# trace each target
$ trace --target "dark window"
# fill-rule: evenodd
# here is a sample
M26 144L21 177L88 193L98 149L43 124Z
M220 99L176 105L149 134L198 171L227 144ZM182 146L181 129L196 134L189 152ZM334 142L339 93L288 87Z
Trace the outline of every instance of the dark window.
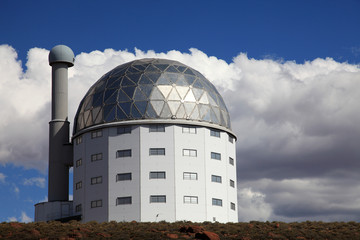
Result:
M235 182L234 181L230 179L230 186L234 188L235 186Z
M182 127L182 131L183 133L196 134L197 132L197 131L196 127Z
M117 134L131 134L131 130L132 130L131 126L120 126L122 127L118 127L117 130Z
M116 200L116 205L121 205L132 204L132 197L130 196L126 197L118 197Z
M165 132L165 127L164 125L160 125L156 124L154 125L150 125L149 128L149 132Z
M91 138L97 138L102 137L102 130L99 130L91 132Z
M211 181L214 182L221 183L222 181L222 180L221 176L213 175L211 175Z
M83 205L79 204L75 206L75 212L81 212L82 210L82 206Z
M102 160L102 153L98 153L96 154L92 154L91 156L91 160L92 162Z
M91 208L103 207L102 206L102 200L93 200L95 201L91 201Z
M222 206L222 200L220 199L212 198L212 205L217 206Z
M229 135L228 139L230 143L233 143L234 139L233 137Z
M80 181L76 183L76 190L83 188L82 187L82 181Z
M210 131L210 136L212 136L220 138L220 131L212 129Z
M158 172L150 172L149 177L151 179L164 179L166 178L166 174L165 171L162 171Z
M229 163L232 165L234 165L234 159L230 157L229 158Z
M82 143L82 136L78 136L80 137L77 137L75 141L76 143L76 145L78 145Z
M102 176L97 176L99 177L95 177L91 178L91 185L100 184L102 183Z
M230 206L232 210L235 210L235 206L236 208L235 203L232 203L232 201Z
M212 152L211 153L211 159L221 160L221 154L220 153Z
M76 167L78 167L82 165L82 159L78 159L76 162Z
M197 150L193 149L183 149L183 156L197 157Z
M184 196L184 203L187 204L198 204L198 197L196 196Z
M165 148L150 148L149 151L149 155L165 155Z
M116 179L116 181L123 181L132 180L132 173L120 173L122 174L117 174Z
M131 157L132 155L131 149L127 149L125 150L118 150L116 154L116 158Z
M198 178L197 173L191 172L184 172L183 175L183 179L186 180L197 180Z
M150 198L150 203L166 203L166 195L151 195Z

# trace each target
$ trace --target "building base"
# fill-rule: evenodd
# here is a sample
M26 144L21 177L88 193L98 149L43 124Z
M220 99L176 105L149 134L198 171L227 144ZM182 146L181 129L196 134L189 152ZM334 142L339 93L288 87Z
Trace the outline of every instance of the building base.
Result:
M35 222L39 222L44 221L46 222L51 221L57 221L66 222L72 220L81 220L81 216L74 216L73 211L73 201L56 201L52 202L43 202L35 204Z

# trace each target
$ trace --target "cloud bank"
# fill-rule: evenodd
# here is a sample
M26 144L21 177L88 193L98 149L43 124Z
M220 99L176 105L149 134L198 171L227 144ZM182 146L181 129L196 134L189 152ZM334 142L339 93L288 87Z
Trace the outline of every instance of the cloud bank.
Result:
M118 65L135 59L149 57L167 58L179 61L196 69L205 75L218 89L223 96L231 115L232 127L238 138L237 151L239 202L239 221L262 220L302 221L307 220L340 221L354 220L360 221L360 191L359 187L360 149L358 145L360 141L360 112L357 105L360 101L360 68L356 65L337 62L330 58L313 60L302 63L269 59L252 59L242 52L229 63L195 49L185 53L173 50L166 53L145 52L137 49L133 52L108 50L77 54L75 67L69 69L69 118L72 122L77 106L89 87L105 73ZM50 68L48 64L48 50L37 48L29 49L25 70L18 58L15 49L7 45L0 45L0 101L2 105L0 112L0 163L32 168L45 172L47 167L48 122L50 118ZM32 184L43 184L33 180Z

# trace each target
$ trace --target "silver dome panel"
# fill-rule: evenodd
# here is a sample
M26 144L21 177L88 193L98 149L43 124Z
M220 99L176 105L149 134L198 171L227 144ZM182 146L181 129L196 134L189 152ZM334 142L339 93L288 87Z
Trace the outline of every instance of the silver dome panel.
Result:
M216 89L213 84L197 71L179 62L165 59L141 59L120 65L104 75L91 87L82 100L79 106L74 122L74 134L86 128L96 125L107 123L133 120L150 119L180 119L207 122L221 126L231 130L229 113L221 96Z

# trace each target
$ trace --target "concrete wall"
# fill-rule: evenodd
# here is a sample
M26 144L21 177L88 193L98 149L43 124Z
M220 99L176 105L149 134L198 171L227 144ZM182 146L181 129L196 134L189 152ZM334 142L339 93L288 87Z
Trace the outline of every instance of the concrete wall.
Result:
M210 136L210 128L196 126L196 133L183 133L183 125L165 125L165 132L149 132L149 125L133 125L131 134L117 134L117 127L103 128L102 137L96 138L91 138L91 131L82 135L83 142L79 144L74 143L74 210L76 205L82 204L83 222L94 220L101 222L114 220L119 221L178 221L185 220L197 222L207 221L234 222L238 221L237 207L235 139L232 144L229 140L228 133L221 131L219 137ZM150 171L166 171L166 179L149 179ZM166 203L150 203L150 195L166 195ZM132 152L131 157L116 158L116 151L130 148ZM149 148L165 148L165 155L149 156ZM132 173L132 179L125 181L115 181L118 173ZM132 204L117 205L115 200L119 197L128 197L131 196ZM90 178L97 176L103 176L103 184L91 185ZM197 173L197 180L184 180L184 172ZM102 161L91 162L91 155L100 152L104 155ZM94 208L90 206L91 200L102 199L103 203L102 207ZM183 149L196 150L196 156L183 156ZM184 203L184 197L197 197L197 203ZM222 206L215 206L211 203L213 198L222 199ZM221 160L211 159L211 152L221 153ZM221 176L222 183L212 182L211 175ZM83 188L76 190L75 186L78 181L83 181ZM76 168L76 160L82 158L83 165ZM229 206L232 201L237 208L233 211ZM234 158L234 165L229 164L229 157ZM230 179L234 181L235 187L230 187Z
M109 163L108 168L109 174L108 178L109 184L109 203L109 213L108 220L123 221L140 221L140 162L139 147L140 127L134 126L133 125L131 134L125 134L117 135L117 128L110 128L109 133ZM116 158L116 152L119 150L124 150L127 149L132 149L132 156L130 157ZM116 205L116 199L119 197L127 197L132 196L132 204L120 205ZM120 173L130 173L132 174L132 179L125 181L116 181L116 175Z

